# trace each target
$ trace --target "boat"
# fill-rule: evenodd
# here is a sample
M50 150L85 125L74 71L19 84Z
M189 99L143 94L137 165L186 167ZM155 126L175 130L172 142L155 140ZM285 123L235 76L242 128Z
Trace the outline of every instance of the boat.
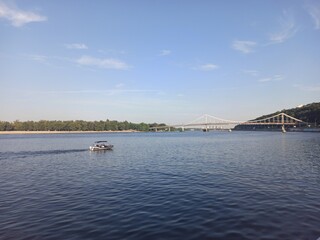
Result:
M99 151L108 150L112 150L113 146L113 145L110 144L106 141L95 141L93 145L88 148L92 151Z

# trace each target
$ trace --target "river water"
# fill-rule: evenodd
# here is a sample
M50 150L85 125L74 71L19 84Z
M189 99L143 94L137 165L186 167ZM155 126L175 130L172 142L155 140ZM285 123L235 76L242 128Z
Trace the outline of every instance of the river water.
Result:
M23 135L0 135L0 239L152 239L306 239L315 240L320 237L320 133L240 132L183 132L181 133L135 133ZM97 140L107 140L114 145L114 151L98 152L91 152L87 150L90 144Z

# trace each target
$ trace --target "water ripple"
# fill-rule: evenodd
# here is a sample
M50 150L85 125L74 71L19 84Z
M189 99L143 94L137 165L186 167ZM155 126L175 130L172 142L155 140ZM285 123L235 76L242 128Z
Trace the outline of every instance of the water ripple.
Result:
M112 143L117 146L117 150L107 154L90 154L87 149L78 148L79 137L70 142L70 150L65 150L9 151L0 146L0 233L1 239L149 239L265 239L301 239L316 240L320 235L319 225L320 219L320 194L319 189L320 177L320 137L316 135L279 135L267 133L246 133L201 135L197 133L181 134L174 135L140 135L128 137L113 135ZM63 146L64 137L42 139L43 143L50 146L49 141ZM23 138L29 144L39 139ZM92 137L84 136L84 142L92 142Z

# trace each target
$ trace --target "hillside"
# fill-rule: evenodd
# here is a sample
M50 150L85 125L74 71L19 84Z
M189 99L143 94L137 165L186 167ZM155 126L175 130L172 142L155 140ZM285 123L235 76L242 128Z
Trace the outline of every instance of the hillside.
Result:
M293 117L301 120L305 122L297 127L287 126L286 129L289 130L302 130L308 126L309 129L313 129L315 131L319 131L314 129L320 127L320 103L312 103L310 104L309 104L297 107L296 108L286 109L265 115L259 117L255 119L252 119L252 121L268 118L272 116L276 115L280 113L285 113ZM235 126L234 130L248 130L277 131L281 130L282 125L269 125L265 124L267 125L239 125Z
M319 126L320 124L320 102L318 103L313 103L294 108L289 109L285 109L281 111L276 112L266 115L261 116L255 119L256 120L257 120L269 117L277 114L282 112L287 114L293 117L297 118L314 126L314 125Z

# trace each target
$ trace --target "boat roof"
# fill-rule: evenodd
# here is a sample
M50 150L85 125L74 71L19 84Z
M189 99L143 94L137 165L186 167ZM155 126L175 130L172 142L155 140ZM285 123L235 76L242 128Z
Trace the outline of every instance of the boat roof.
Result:
M94 143L101 143L106 142L108 141L97 141Z

